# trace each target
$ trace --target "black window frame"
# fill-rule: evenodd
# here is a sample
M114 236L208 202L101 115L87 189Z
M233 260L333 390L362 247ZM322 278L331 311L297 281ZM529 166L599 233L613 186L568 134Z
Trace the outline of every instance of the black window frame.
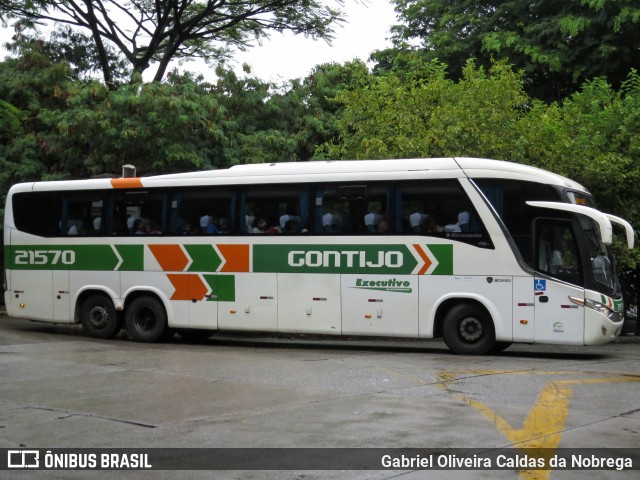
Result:
M314 184L313 189L313 231L315 235L327 235L350 236L372 235L376 236L391 234L390 223L390 213L392 209L393 186L391 181L355 181L351 182L325 182ZM326 206L327 190L331 192L332 207L328 210L324 208Z
M20 192L13 195L14 217L17 227L27 233L48 237L64 237L56 223L63 200L73 195L103 197L102 226L99 236L136 236L127 224L126 212L129 207L139 207L141 211L155 203L155 208L158 231L150 234L164 236L211 235L211 232L189 232L182 229L185 219L179 220L189 210L181 210L181 202L192 194L194 208L199 208L197 198L202 193L203 203L207 203L207 192L211 192L211 206L215 209L216 205L225 212L218 212L228 217L229 224L225 231L218 231L214 234L238 236L253 234L243 227L248 203L272 209L270 223L282 229L274 209L277 204L294 203L298 210L286 213L300 218L294 231L276 232L284 235L349 236L416 235L461 242L481 248L494 248L493 243L471 200L458 178L436 179L377 180L369 181L305 182L279 184L265 183L234 185L208 185L119 189L86 189L62 191ZM427 193L434 186L450 188L448 194L458 205L466 205L469 213L479 221L481 232L455 232L447 231L417 232L407 230L406 208L403 204L403 196L407 190L424 188ZM328 212L323 208L326 191L331 191L334 199L347 203L352 228L342 231L328 231L323 228L323 216ZM38 219L36 207L25 209L24 204L35 204L44 199L48 200L44 207L50 214L40 222L22 220L27 216ZM203 212L198 210L188 217L192 225L199 221ZM379 216L372 221L376 228L370 229L366 222L369 215ZM283 196L282 201L278 201L278 195ZM386 222L386 229L379 226Z

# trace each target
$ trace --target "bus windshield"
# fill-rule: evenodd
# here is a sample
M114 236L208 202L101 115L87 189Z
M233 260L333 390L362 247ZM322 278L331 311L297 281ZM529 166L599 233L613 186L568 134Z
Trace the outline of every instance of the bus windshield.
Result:
M601 237L597 223L593 219L580 215L580 222L586 238L588 247L587 254L590 262L591 270L591 279L600 287L605 287L605 293L612 295L620 292L620 287L615 270L615 265L612 248L604 245L601 240Z
M507 228L525 262L539 271L551 276L573 284L584 286L611 296L618 296L621 289L616 273L612 248L604 244L598 222L586 215L576 215L579 219L579 231L571 234L572 225L558 221L569 218L566 213L555 212L551 207L532 206L529 201L547 201L556 202L563 199L568 203L579 206L595 208L595 202L588 193L570 190L559 191L548 185L513 180L495 179L474 179ZM559 220L539 223L537 251L535 261L531 251L531 225L538 219L545 218ZM560 267L554 264L559 262L561 252L570 246L571 253L562 256L564 261L574 259L572 265ZM579 254L585 261L576 262Z

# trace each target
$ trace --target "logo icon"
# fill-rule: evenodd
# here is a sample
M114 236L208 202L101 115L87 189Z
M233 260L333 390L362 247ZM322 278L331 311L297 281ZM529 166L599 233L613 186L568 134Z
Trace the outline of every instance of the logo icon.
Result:
M535 291L546 291L546 280L538 279L537 278L534 282L534 285Z
M39 468L39 450L8 450L7 464L8 468L24 469L29 468Z

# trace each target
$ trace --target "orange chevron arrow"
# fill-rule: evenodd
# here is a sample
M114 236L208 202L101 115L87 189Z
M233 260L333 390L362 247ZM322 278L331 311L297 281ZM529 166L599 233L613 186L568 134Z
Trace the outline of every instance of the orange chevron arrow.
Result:
M424 264L420 270L419 269L418 275L424 275L429 268L432 264L431 260L426 253L419 244L413 244L414 247L424 262Z
M217 247L225 261L225 262L219 272L250 272L250 250L248 244L218 244Z
M189 262L190 260L185 254L181 247L178 244L170 245L155 244L157 245L149 245L149 248L160 265L163 271L183 271Z
M205 284L197 274L167 274L167 277L174 287L176 289L170 299L173 300L192 300L200 301L204 299L209 290L208 286Z

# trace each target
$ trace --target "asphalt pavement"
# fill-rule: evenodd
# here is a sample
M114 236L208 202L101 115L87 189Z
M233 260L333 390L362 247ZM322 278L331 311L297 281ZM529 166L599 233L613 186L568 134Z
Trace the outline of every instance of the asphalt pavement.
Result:
M499 469L461 468L456 470L384 469L353 469L343 457L396 448L461 454L463 448L493 452L540 449L548 456L572 449L640 448L640 337L624 336L609 344L595 347L573 347L550 345L514 345L499 355L478 357L454 356L440 340L419 341L396 339L343 339L249 335L217 335L205 340L186 340L177 336L162 344L140 344L122 334L112 341L85 338L81 327L36 323L0 316L0 448L18 450L93 448L98 453L112 449L204 449L212 455L227 447L244 455L264 455L263 448L278 448L298 456L300 447L312 453L333 453L322 470L275 469L193 470L183 463L184 471L14 470L0 471L0 478L111 478L115 473L126 478L319 479L355 478L359 479L520 478L529 480L603 478L637 479L639 470L589 468L585 470L531 469L525 465Z

